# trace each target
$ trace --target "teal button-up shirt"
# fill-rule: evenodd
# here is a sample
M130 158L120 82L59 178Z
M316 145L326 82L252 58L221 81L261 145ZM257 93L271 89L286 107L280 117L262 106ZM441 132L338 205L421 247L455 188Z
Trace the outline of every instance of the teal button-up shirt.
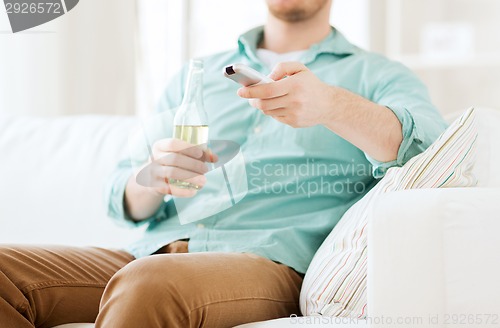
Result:
M256 48L264 30L260 26L239 37L238 50L225 52L204 58L204 100L210 126L209 137L213 140L230 140L239 144L245 161L248 189L246 196L232 207L194 223L180 224L174 200L167 200L154 216L138 224L127 218L123 208L124 189L134 167L133 159L121 162L110 180L107 190L107 202L109 206L109 216L124 224L131 226L147 225L143 238L126 249L138 258L149 255L162 246L178 239L189 239L189 252L250 252L284 264L304 274L317 249L348 208L369 191L391 166L402 166L407 160L426 149L447 126L431 103L425 87L410 70L379 55L365 51L349 43L335 28L328 37L308 50L301 61L325 83L344 88L391 109L401 122L404 138L395 161L386 163L377 162L360 150L323 126L295 129L264 115L236 95L238 85L222 76L222 67L232 63L244 63L265 74L270 73L256 55ZM159 107L163 119L156 119L159 133L150 138L150 142L162 137L171 137L173 113L182 101L187 69L183 68L167 89Z

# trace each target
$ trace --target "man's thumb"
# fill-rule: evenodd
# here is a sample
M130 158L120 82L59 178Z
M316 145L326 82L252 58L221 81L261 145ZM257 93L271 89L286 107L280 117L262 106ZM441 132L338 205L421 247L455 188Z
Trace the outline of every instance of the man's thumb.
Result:
M278 81L287 76L291 76L300 72L307 70L306 66L299 62L283 62L278 64L277 64L269 76L272 80Z

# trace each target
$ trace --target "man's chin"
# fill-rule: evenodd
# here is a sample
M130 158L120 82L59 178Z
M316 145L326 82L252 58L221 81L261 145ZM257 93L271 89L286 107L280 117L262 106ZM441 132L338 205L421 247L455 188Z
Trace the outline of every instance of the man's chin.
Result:
M271 14L277 18L284 21L292 23L306 20L310 18L306 11L300 10L292 10L284 12L284 11L281 12L270 10Z
M331 2L328 0L307 0L307 2L300 2L294 3L293 1L288 3L268 1L268 8L270 13L275 17L281 20L288 22L296 22L305 21L314 18L323 8Z

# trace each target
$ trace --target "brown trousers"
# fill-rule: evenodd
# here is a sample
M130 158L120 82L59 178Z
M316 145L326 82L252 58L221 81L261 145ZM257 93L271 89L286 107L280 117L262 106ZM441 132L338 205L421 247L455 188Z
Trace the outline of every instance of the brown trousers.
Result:
M61 324L75 322L96 322L96 327L112 328L161 327L232 327L239 324L299 314L298 300L302 277L290 268L255 255L244 253L183 253L188 249L182 245L165 246L161 253L168 252L173 254L159 254L136 260L129 254L123 251L94 248L11 246L0 246L0 327L5 328L51 327Z

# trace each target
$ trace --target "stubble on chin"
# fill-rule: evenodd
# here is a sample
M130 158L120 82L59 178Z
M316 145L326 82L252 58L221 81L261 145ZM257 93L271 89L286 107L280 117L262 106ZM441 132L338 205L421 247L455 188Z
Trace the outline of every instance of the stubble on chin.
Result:
M271 14L281 20L289 22L297 22L302 21L308 18L307 16L307 12L304 12L306 11L300 9L296 9L290 10L286 12L280 12L274 11L270 9Z
M329 0L315 0L314 2L311 0L302 0L305 1L312 1L305 4L294 6L290 6L287 8L280 7L279 5L273 6L272 1L269 5L268 8L271 14L275 17L281 20L288 22L298 22L307 20L317 15L327 4Z

